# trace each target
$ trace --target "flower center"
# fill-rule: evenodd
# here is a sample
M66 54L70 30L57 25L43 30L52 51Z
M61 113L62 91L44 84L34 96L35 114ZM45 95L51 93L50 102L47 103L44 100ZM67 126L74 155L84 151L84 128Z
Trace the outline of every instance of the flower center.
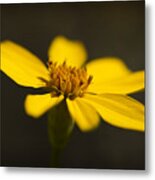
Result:
M79 68L68 66L66 65L66 61L64 61L64 63L60 65L57 65L57 63L52 63L54 62L50 61L48 63L48 68L50 75L50 81L46 82L48 88L50 89L52 97L54 96L58 96L62 94L66 97L71 98L69 99L74 99L77 97L82 97L84 93L85 93L87 88L91 82L93 77L92 76L88 76L87 73L86 68Z

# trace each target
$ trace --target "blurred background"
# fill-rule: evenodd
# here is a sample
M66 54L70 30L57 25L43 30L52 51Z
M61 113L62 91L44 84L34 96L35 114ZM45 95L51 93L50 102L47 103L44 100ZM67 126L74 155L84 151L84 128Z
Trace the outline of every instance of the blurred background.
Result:
M46 63L47 59L47 49L52 39L57 35L63 35L69 38L81 40L86 46L90 59L107 56L115 56L123 59L130 69L135 70L140 70L145 68L145 9L145 5L144 1L125 1L121 2L61 3L29 4L15 4L1 5L1 40L9 39L24 46L34 53ZM49 167L52 149L48 141L47 126L47 119L45 115L36 120L26 115L24 109L23 104L25 97L28 93L34 93L35 90L18 86L10 79L1 72L1 156L2 166L19 166L42 167ZM87 133L82 133L76 126L64 152L61 157L61 166L65 168L87 168L130 169L145 169L145 134L140 132L125 130L114 127L101 120L101 125L94 131ZM144 92L131 95L143 103L144 103Z

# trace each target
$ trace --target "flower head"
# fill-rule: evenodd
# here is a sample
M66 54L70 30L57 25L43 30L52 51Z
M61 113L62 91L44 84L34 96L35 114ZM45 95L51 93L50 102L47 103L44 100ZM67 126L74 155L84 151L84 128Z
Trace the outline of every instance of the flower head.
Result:
M11 41L5 41L1 43L1 70L8 76L18 84L23 86L37 88L45 88L49 92L41 95L28 95L25 100L25 111L31 116L37 118L56 105L63 100L67 102L68 109L73 119L82 131L86 131L97 127L100 121L99 119L99 115L107 122L115 126L127 129L131 129L135 130L144 131L144 107L141 103L126 95L141 90L144 88L144 71L131 72L123 62L123 61L117 58L111 57L102 58L90 61L87 65L84 64L87 57L86 49L82 43L78 41L72 41L62 36L59 36L54 39L49 48L48 53L49 59L46 67L39 58L24 48Z

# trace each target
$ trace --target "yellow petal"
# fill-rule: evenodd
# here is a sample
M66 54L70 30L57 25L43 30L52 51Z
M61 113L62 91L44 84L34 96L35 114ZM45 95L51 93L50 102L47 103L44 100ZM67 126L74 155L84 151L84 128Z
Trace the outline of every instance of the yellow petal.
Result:
M48 75L48 71L46 67L44 65L37 57L27 50L19 45L13 42L9 41L5 41L1 43L1 70L8 76L18 84L24 86L37 88L42 87L46 84L37 77L41 77L47 80L48 80L49 76Z
M89 63L88 63L86 67L89 74L93 76L93 82L97 83L106 82L113 80L115 80L119 78L123 77L128 74L130 73L130 71L127 67L123 62L122 60L117 58L111 57L104 57L106 58L102 58L94 60L93 60Z
M37 118L42 115L51 108L59 103L63 100L63 96L55 97L51 97L51 95L49 94L45 94L41 95L28 95L25 100L25 109L27 114L35 118Z
M122 94L127 94L139 91L140 90L144 89L144 71L136 71L138 72L130 73L130 74L123 77L114 81L111 80L111 81L103 83L95 83L95 82L89 85L88 89L89 92L93 92L99 94L107 93Z
M60 63L64 63L62 62L66 61L68 65L79 67L84 63L87 58L87 54L86 50L84 46L81 42L77 41L72 41L62 36L59 36L54 39L49 48L48 55L49 55L49 59L55 62Z
M95 110L89 105L87 105L84 101L83 103L82 98L76 98L75 100L71 100L67 99L67 103L69 111L73 119L77 124L82 131L86 131L96 128L99 124L99 117Z
M116 126L122 128L135 130L140 131L144 131L144 105L134 99L129 97L125 95L107 94L103 94L105 95L85 95L83 99L86 102L91 105L92 105L105 121L114 126Z

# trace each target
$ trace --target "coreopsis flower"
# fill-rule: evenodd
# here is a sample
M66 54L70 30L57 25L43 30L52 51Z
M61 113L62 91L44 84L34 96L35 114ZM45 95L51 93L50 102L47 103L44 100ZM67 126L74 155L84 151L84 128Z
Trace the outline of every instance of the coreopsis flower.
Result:
M42 94L28 94L25 100L25 109L27 114L35 118L39 117L62 101L66 102L70 114L73 120L82 131L87 131L97 127L99 124L101 115L103 120L110 124L121 128L144 131L144 105L127 95L142 90L144 87L144 71L139 71L133 72L129 70L122 60L114 57L107 57L91 60L88 64L84 64L87 58L87 53L83 44L78 41L72 41L62 36L59 36L54 39L49 48L48 53L48 57L47 68L39 58L21 46L11 41L3 41L1 44L1 70L9 77L18 84L25 87L42 88L46 89L48 93Z

